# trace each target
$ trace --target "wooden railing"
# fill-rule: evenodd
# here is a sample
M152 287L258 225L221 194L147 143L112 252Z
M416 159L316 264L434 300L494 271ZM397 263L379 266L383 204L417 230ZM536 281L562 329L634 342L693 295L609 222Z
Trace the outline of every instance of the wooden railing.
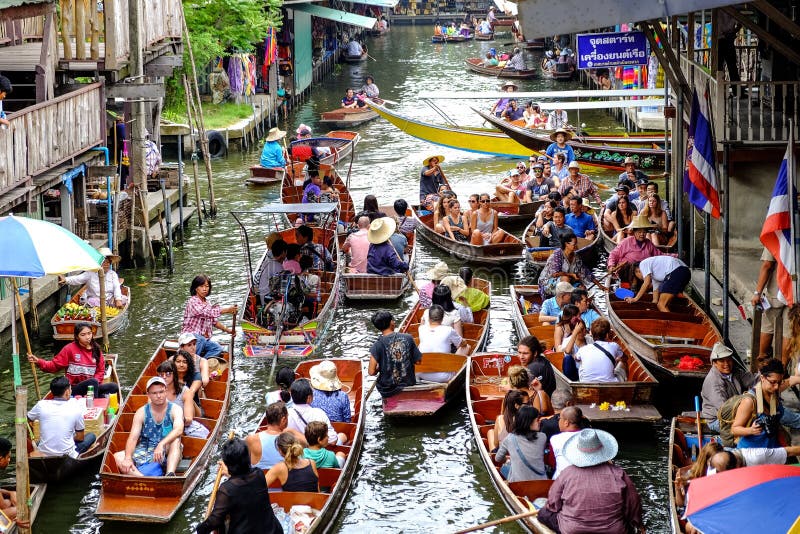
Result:
M59 164L79 155L92 147L103 143L105 134L105 106L102 83L93 83L49 101L31 106L9 116L12 127L8 129L0 129L0 195L8 191L29 179L45 172Z

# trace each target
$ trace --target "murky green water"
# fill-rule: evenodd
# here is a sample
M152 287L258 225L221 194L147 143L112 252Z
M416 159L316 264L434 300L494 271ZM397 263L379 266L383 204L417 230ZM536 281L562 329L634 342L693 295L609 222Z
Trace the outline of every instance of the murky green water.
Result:
M377 394L369 403L363 454L352 487L336 526L339 532L445 532L508 515L475 451L463 401L433 419L400 424L383 419ZM120 353L120 375L124 389L132 384L161 339L178 332L191 278L199 272L209 272L214 282L212 298L224 303L239 301L246 285L238 229L228 211L247 210L278 200L277 188L255 189L242 185L248 166L257 161L259 153L236 154L214 164L219 217L198 227L193 219L184 247L175 250L175 272L123 269L122 274L132 287L134 303L128 328L111 339L112 350ZM462 60L503 42L432 46L427 27L394 27L387 37L368 41L370 54L379 61L357 66L343 66L340 73L314 89L311 101L301 108L285 127L293 130L301 122L314 126L321 112L336 107L346 86L360 86L366 73L374 76L383 96L398 102L403 114L435 120L434 111L419 102L418 96L432 90L490 90L499 85L497 80L465 72ZM418 169L425 154L440 153L446 156L445 169L458 195L491 190L503 172L513 167L512 161L434 147L407 136L379 119L358 129L363 137L352 171L351 190L357 204L370 192L386 204L400 197L415 199L418 189ZM202 519L215 474L209 471L175 519L166 526L103 525L92 516L98 496L99 478L91 473L61 486L50 485L34 531L40 533L87 532L187 532ZM666 492L661 481L666 459L667 431L662 424L619 436L621 442L619 462L631 474L645 503L648 531L667 531ZM235 363L231 410L225 426L241 435L252 430L263 410L263 392L270 388L268 362L244 359L238 351ZM367 324L373 305L354 305L341 303L323 348L325 355L365 355L376 334ZM487 350L505 350L515 343L507 290L509 284L530 282L529 274L519 265L509 271L481 272L493 281L491 324ZM12 436L13 403L9 357L0 361L0 435ZM456 271L459 264L421 240L418 253L420 273L442 258ZM462 124L480 123L463 103L442 103L441 107ZM580 119L591 127L612 129L618 127L601 113L584 113ZM536 80L522 83L522 89L553 90L576 87L549 81ZM389 308L400 317L412 307L415 297L409 295ZM35 348L40 356L50 357L55 349L51 341L43 338ZM505 525L502 532L519 532L517 525ZM32 386L29 370L22 369L27 382Z

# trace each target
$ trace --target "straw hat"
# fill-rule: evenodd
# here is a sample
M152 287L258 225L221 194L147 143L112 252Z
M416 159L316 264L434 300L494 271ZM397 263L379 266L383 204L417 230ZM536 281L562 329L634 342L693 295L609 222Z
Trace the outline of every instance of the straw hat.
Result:
M577 161L573 160L574 161L571 161L567 167L568 169L575 168L580 169L580 165Z
M584 197L582 199L582 205L587 208L586 212L590 214L594 214L594 209L591 204L588 198Z
M98 251L104 258L108 258L112 261L117 261L121 259L122 258L118 255L113 253L113 251L107 247L102 247L98 249Z
M428 272L428 277L432 280L438 280L440 281L448 275L449 269L446 263L440 261L431 268Z
M642 229L651 229L655 227L655 223L651 222L645 215L638 215L633 218L632 223L625 228L629 230Z
M566 441L563 449L563 453L568 462L573 465L579 467L591 467L608 461L612 459L617 455L618 449L618 444L613 435L604 430L591 429L585 429L575 434Z
M342 384L338 377L336 365L331 360L325 360L314 366L309 370L310 381L313 388L322 391L337 391L342 389Z
M507 81L501 85L500 90L504 90L509 87L513 87L515 92L516 91L518 90L518 86L512 81Z
M396 230L396 221L390 217L379 217L372 221L369 227L367 238L370 244L380 244L386 242Z
M423 160L423 164L424 166L428 166L431 158L437 158L439 162L440 163L444 162L445 158L441 155L432 155L430 156L429 156Z
M459 276L453 275L449 275L444 277L441 281L441 285L445 285L450 289L452 298L454 300L458 298L465 292L467 288L465 283L463 279Z
M726 358L733 356L733 350L728 347L720 342L718 342L713 345L710 357L710 361L714 362L713 361Z
M562 133L565 135L565 141L568 141L572 139L572 133L562 128L558 128L552 133L551 133L549 137L555 143L557 134Z
M276 127L269 129L266 139L267 142L275 141L282 138L286 135L286 132L281 130Z
M623 165L633 164L636 165L636 160L632 157L629 156L624 159Z

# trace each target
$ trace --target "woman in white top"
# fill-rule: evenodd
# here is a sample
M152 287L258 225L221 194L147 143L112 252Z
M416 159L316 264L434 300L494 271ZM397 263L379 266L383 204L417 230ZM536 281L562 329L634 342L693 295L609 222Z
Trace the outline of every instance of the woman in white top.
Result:
M461 315L452 298L452 294L449 287L441 284L435 287L432 296L432 305L438 305L444 310L444 316L440 324L452 327L459 336L463 336L463 329ZM430 323L429 314L429 310L426 310L421 319L421 324L425 325Z
M587 344L592 342L591 337L587 335L586 327L580 316L580 311L577 306L569 304L563 307L561 317L554 330L554 345L556 352L564 352L564 359L562 367L564 373L570 380L579 381L578 369L573 356L579 349Z
M484 193L479 196L479 206L477 210L472 212L470 216L470 227L472 231L471 244L480 246L483 245L499 243L504 237L504 233L498 229L498 212L490 207L490 198L488 194Z

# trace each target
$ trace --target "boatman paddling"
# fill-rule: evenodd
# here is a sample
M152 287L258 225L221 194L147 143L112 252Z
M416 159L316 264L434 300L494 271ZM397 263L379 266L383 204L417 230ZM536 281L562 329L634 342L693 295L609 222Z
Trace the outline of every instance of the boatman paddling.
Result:
M444 161L444 156L438 155L426 157L423 161L423 167L420 173L420 189L419 194L421 203L423 203L428 195L438 195L439 189L442 185L446 185L447 179L439 164Z

